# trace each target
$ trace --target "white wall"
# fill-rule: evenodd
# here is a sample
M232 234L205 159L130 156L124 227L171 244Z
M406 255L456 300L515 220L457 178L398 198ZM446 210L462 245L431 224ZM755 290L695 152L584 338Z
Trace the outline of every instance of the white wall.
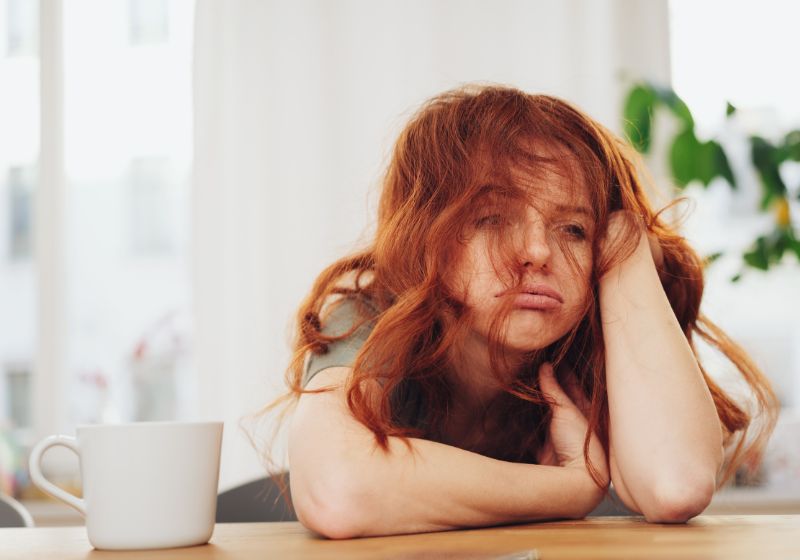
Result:
M377 199L377 181L394 137L416 106L432 95L468 81L501 82L571 100L617 131L626 75L668 81L669 67L666 1L459 1L229 1L199 0L196 12L195 84L194 252L195 357L200 378L202 412L226 420L221 481L222 488L262 473L255 454L235 427L236 420L278 394L289 355L287 331L293 312L321 268L353 247L371 218Z

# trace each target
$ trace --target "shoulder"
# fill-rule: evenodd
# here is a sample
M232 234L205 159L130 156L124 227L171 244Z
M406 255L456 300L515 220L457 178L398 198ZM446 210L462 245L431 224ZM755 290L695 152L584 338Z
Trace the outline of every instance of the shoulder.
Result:
M309 352L306 358L302 382L304 386L320 371L334 367L350 367L354 363L356 356L373 329L380 311L371 299L362 294L347 294L325 305L320 317L320 335L334 339L325 343L323 352Z
M373 322L380 312L374 301L365 294L347 294L327 303L323 308L320 319L321 327L321 333L327 336L341 336L358 323Z

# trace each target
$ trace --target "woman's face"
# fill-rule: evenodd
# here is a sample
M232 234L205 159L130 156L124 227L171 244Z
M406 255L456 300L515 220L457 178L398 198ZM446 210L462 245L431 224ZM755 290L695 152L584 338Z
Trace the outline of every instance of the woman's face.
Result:
M479 340L487 341L490 326L500 307L508 300L513 308L500 332L507 350L524 352L544 348L568 333L581 319L587 297L592 293L589 285L592 266L592 242L595 226L587 188L571 189L564 176L551 172L530 183L532 204L518 204L525 207L506 216L490 203L482 206L473 224L463 253L453 272L456 289L460 291L462 300L472 312L472 332ZM512 266L516 276L500 263L500 258L491 259L497 238L511 242L514 249ZM567 256L568 251L574 258L574 265Z

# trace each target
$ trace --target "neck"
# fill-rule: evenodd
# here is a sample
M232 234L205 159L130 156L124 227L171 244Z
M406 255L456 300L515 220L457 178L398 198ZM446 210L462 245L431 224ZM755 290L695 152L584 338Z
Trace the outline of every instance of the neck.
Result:
M472 416L477 412L485 410L489 403L502 392L500 384L492 373L489 357L488 343L483 337L473 334L466 342L465 347L451 353L451 362L453 367L450 373L450 379L453 385L453 405L454 413ZM521 360L522 354L514 352L506 355L512 364Z

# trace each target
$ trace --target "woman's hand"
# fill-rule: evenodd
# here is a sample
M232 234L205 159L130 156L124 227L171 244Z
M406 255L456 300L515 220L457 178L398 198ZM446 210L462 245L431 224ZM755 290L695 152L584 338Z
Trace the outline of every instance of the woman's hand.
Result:
M602 243L601 248L603 252L607 251L611 245L615 243L625 232L625 215L626 211L618 210L611 214ZM663 256L663 250L656 234L650 231L645 229L641 223L637 223L637 227L640 234L643 230L647 235L647 239L651 255L659 273L661 275L664 257Z
M555 403L548 437L544 446L537 453L538 464L558 466L580 470L589 476L584 457L583 449L584 441L588 427L588 421L582 409L588 411L589 403L581 393L571 372L565 391L561 386L555 376L552 364L546 362L539 368L539 382L541 390ZM589 458L607 485L609 480L608 465L606 455L600 442L596 435L592 434L589 447ZM572 396L568 395L567 390Z

